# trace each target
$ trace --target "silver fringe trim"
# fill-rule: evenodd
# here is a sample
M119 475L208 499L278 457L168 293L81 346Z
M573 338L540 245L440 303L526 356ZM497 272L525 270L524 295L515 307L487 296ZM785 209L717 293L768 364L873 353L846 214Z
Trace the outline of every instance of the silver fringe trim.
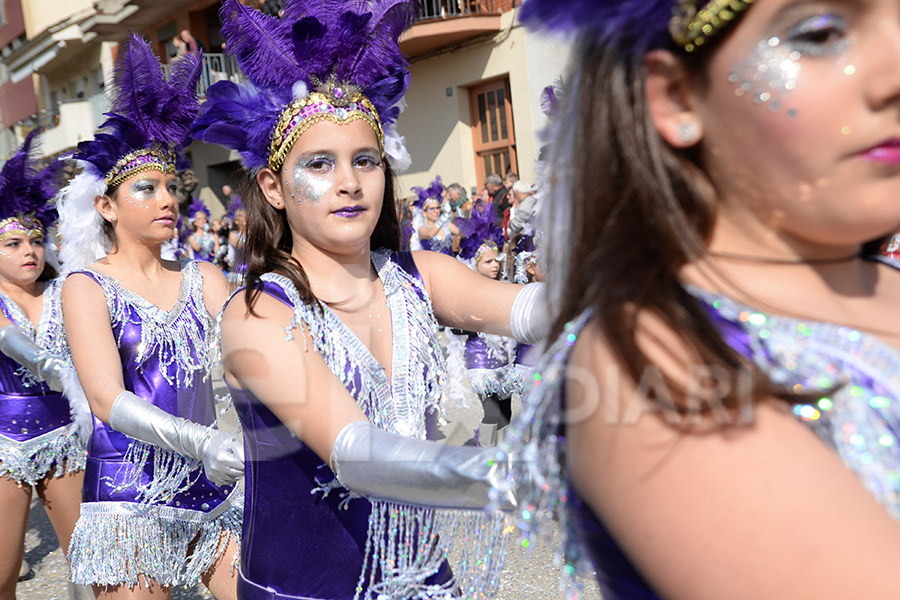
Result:
M56 467L53 476L58 477L84 470L87 455L83 442L76 431L74 425L70 424L27 441L19 442L0 435L0 477L5 477L13 480L20 484L36 485Z
M154 507L125 503L83 503L69 548L70 580L79 584L93 584L106 586L137 585L141 574L163 586L194 585L222 554L232 539L239 548L243 513L243 494L236 488L230 497L210 513L167 507ZM237 565L237 554L231 564Z
M357 589L355 600L444 600L489 598L498 594L509 528L509 518L499 513L437 510L373 500L364 563ZM445 584L427 584L426 580L437 573L447 559L453 562L453 577Z
M129 463L133 468L126 479L117 484L108 476L104 478L109 488L118 493L134 488L138 492L137 501L142 504L151 505L168 503L178 494L187 490L192 486L202 472L202 463L198 460L181 455L171 450L133 439L123 457L123 462ZM144 485L140 480L152 454L153 460L152 480Z

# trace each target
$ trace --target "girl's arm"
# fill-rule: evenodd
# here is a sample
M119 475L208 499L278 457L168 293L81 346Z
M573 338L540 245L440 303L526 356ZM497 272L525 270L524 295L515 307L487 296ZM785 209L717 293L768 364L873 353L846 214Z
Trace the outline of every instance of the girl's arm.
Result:
M460 329L511 336L510 315L515 301L523 286L492 280L477 273L456 259L440 253L425 251L415 251L413 256L431 298L436 317L441 324Z
M62 305L64 324L72 355L73 362L92 412L103 421L108 423L110 410L116 397L125 390L121 360L110 323L110 317L105 297L100 286L85 274L75 273L68 276L62 287Z
M292 329L294 339L287 340L285 332L291 322L292 310L271 296L260 294L254 306L255 316L248 314L242 295L235 297L225 309L222 320L222 346L226 380L232 385L248 390L321 459L333 467L343 485L367 496L432 506L482 509L488 504L490 488L504 476L506 466L495 462L496 450L457 447L407 438L378 429L371 425L350 394L330 370L319 352L315 351L305 326Z
M439 230L435 226L430 223L429 222L426 226L420 227L418 231L420 239L424 240L433 238L437 234Z
M659 596L673 600L757 600L868 598L900 598L900 576L895 566L900 555L900 525L880 506L833 452L779 402L768 398L754 406L754 421L747 426L722 427L708 417L683 430L671 425L672 415L650 404L644 392L661 379L649 372L638 387L623 373L598 328L590 327L578 338L569 372L567 405L578 420L567 427L569 468L579 493L600 518ZM652 363L681 383L687 383L692 361L690 348L656 319L643 316L639 321L640 340Z
M188 241L189 245L193 251L198 252L202 249L201 245L197 239L197 233L195 232L189 236Z

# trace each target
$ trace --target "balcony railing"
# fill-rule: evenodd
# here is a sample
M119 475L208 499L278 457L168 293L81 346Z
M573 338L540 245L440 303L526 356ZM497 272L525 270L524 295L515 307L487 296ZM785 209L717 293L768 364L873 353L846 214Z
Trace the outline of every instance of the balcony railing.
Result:
M474 14L491 14L495 12L495 0L421 0L420 11L420 20L427 20L444 18Z
M230 55L219 53L205 53L202 58L202 67L200 79L198 83L198 93L201 99L205 97L207 89L213 84L219 81L228 80L238 83L241 83L247 79L240 69L235 58ZM168 76L169 65L163 65L164 70Z

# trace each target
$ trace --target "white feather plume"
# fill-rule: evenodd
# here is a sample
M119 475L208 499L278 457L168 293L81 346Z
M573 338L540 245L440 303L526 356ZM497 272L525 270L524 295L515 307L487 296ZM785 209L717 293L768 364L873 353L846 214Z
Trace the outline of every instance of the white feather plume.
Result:
M76 431L79 437L86 446L93 431L93 415L75 370L70 364L61 373L61 378L64 394L69 404L70 417L75 425Z
M393 126L388 126L385 131L385 153L389 160L394 173L401 174L409 169L412 163L411 157L405 145L405 138L397 133Z
M93 205L95 198L106 193L107 187L102 176L91 163L84 161L76 161L84 169L79 175L72 179L68 185L60 191L57 197L57 210L59 214L58 233L61 239L59 257L64 270L70 271L86 267L107 255L110 249L109 244L103 235L102 218Z

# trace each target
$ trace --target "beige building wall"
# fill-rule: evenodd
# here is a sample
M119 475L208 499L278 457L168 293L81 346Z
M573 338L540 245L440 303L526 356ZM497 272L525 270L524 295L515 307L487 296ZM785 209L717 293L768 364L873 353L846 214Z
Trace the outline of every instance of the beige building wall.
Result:
M52 26L62 22L72 16L83 12L88 14L94 11L93 7L97 0L22 0L22 6L27 38L34 38L42 32Z
M539 95L542 88L557 78L568 58L567 47L563 44L535 41L518 22L516 10L503 14L501 32L488 40L411 63L411 85L406 97L407 108L398 120L398 132L405 137L412 159L411 169L399 178L401 195L408 196L410 187L427 185L438 173L445 184L459 182L468 190L474 186L480 189L483 182L477 181L468 88L482 81L505 76L509 77L519 175L530 182L534 182L534 163L540 147L536 128L544 125L544 120L539 108ZM446 95L448 87L453 95Z

